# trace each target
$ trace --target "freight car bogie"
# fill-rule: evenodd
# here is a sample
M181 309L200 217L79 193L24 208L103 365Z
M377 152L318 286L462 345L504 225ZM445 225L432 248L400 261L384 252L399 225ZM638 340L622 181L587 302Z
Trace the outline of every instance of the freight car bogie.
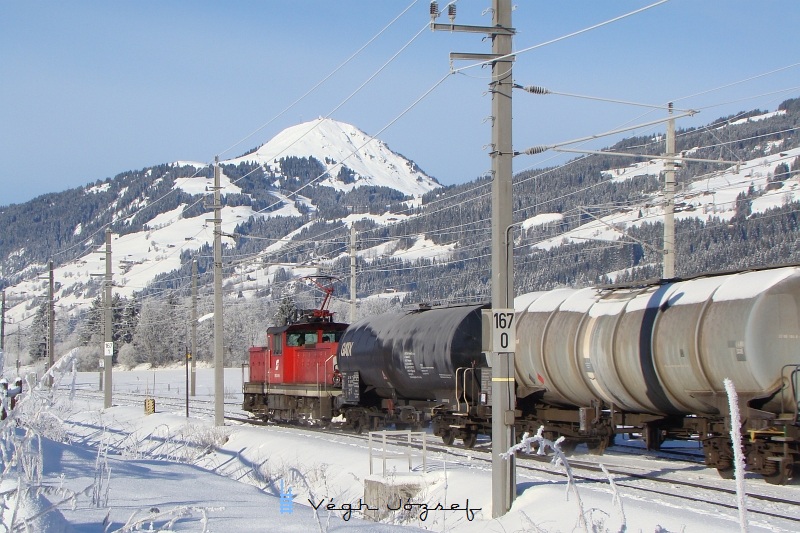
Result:
M403 405L394 408L390 413L393 422L396 430L402 430L409 429L413 431L417 431L427 424L424 412L411 405Z
M615 427L613 415L610 411L601 409L600 402L590 407L580 408L563 408L525 402L521 402L522 416L519 411L515 426L516 433L519 438L526 433L534 436L542 427L542 437L554 442L561 437L565 437L560 446L562 452L571 453L580 444L586 444L590 453L600 455L612 444L615 434Z
M345 406L341 408L345 421L344 426L359 434L365 431L374 431L381 430L393 425L398 430L409 429L413 431L420 430L426 423L424 413L413 405L407 405L395 406L394 402L384 400L380 406L374 405L369 407L357 406Z
M791 482L795 477L798 465L797 463L788 458L780 457L770 457L768 460L772 467L768 473L763 474L765 481L770 484L783 485Z
M765 430L753 431L745 438L744 446L747 468L750 471L761 474L769 484L786 484L793 480L800 464L800 433L796 427L792 426L780 427L774 426Z
M376 430L385 426L385 414L381 411L373 408L352 407L344 409L343 414L345 421L344 427L348 428L357 434L361 434L365 430Z
M613 445L614 439L613 429L605 429L591 433L581 432L574 426L560 424L556 425L551 424L543 426L546 428L541 435L546 439L555 443L559 438L563 437L559 447L564 454L572 454L579 444L586 444L589 454L596 455L602 455L609 446ZM516 433L519 441L524 434L534 435L542 425L530 420L520 422L516 426Z
M473 448L476 444L480 434L491 435L491 420L489 416L489 409L484 406L474 406L467 412L457 412L442 406L433 409L432 426L432 432L435 436L440 437L445 445L452 445L457 438L462 441L465 448Z
M743 425L741 446L744 456L746 470L751 473L761 475L768 484L786 484L793 479L800 464L800 430L792 420L786 420L784 424L773 424L756 430L756 421L751 420ZM732 479L735 474L735 456L730 434L729 424L722 417L686 417L684 426L698 428L699 439L702 444L706 466L716 469L723 479Z

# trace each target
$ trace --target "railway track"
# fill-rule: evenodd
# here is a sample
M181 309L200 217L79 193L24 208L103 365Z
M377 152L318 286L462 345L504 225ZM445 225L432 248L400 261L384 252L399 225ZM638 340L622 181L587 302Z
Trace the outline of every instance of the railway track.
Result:
M593 486L610 492L609 482L600 464L613 476L616 487L640 498L662 498L675 499L677 506L682 502L714 506L728 512L737 510L736 493L732 481L712 478L717 475L708 468L708 478L697 473L703 457L695 452L680 450L649 452L635 446L622 444L611 447L606 456L574 455L568 459L573 479L582 487ZM776 520L787 523L789 530L800 530L800 491L793 486L784 487L787 497L776 496L762 480L754 478L747 488L748 513L763 520ZM480 439L476 447L469 449L458 446L445 446L438 437L427 435L425 446L428 453L441 454L472 465L479 463L490 469L491 463L490 441ZM268 423L249 417L237 401L225 401L226 420L243 424L280 427L329 434L360 442L366 447L368 435L350 433L345 430ZM517 473L535 479L566 481L567 474L563 467L552 465L550 457L520 455L517 459ZM147 396L155 399L160 409L181 412L185 407L185 399L172 396ZM142 405L145 394L138 392L114 392L115 405ZM198 398L190 398L190 413L214 414L214 401ZM102 391L77 390L77 397L95 400L103 399ZM634 458L644 466L623 465ZM411 443L414 448L421 450L423 444ZM697 477L696 481L688 478L692 476Z
M628 444L614 444L612 449L616 455L645 456L653 460L670 461L677 460L700 464L704 464L704 459L702 449L698 447L694 450L688 449L664 448L655 451L647 450L640 446L636 446Z
M113 405L142 406L146 398L154 399L156 409L183 412L186 407L186 399L174 396L156 395L137 392L113 392ZM190 397L189 402L190 414L194 413L213 414L215 410L214 401L198 397ZM88 400L103 400L105 394L101 391L77 388L75 397ZM226 400L224 404L225 412L240 414L243 418L247 413L241 409L241 401Z
M738 511L737 494L731 480L715 479L716 472L708 468L708 479L701 475L697 481L686 478L702 463L702 458L691 452L665 452L666 457L659 457L638 448L641 461L650 465L645 467L625 466L616 463L630 459L637 447L622 445L611 447L609 456L574 455L568 459L573 478L580 487L593 486L610 492L609 481L600 464L612 475L617 488L639 498L667 498L680 502L709 505L729 511ZM748 513L760 519L781 521L788 530L800 530L800 491L791 486L778 488L790 494L787 498L770 493L774 488L755 476L747 488ZM479 463L491 468L490 441L481 440L476 447L469 449L458 446L444 446L438 437L427 435L425 447L428 453L444 454L472 465ZM550 456L518 455L517 460L517 472L538 479L565 481L568 477L564 467L553 465ZM291 427L300 430L340 436L359 441L366 445L369 439L367 435L350 433L342 430L297 426L279 425L239 416L226 416L227 420L248 424L286 428ZM411 446L418 450L422 450L422 444L412 442ZM669 458L670 454L683 458L678 462Z

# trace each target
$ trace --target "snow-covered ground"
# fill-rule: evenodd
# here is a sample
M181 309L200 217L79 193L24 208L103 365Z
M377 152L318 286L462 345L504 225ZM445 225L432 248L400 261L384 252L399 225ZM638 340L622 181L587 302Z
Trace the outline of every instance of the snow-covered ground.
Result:
M14 488L33 487L16 511L16 528L24 531L26 519L32 531L263 531L379 531L414 530L482 532L573 531L578 527L581 507L592 531L722 532L740 529L736 511L724 512L712 505L665 497L643 497L618 487L619 505L614 503L615 492L608 483L580 483L568 493L565 479L518 470L518 496L509 514L493 520L491 510L491 468L474 453L428 451L423 469L421 452L414 450L410 472L406 458L388 460L385 473L377 451L372 460L374 475L370 475L370 451L367 442L347 433L331 434L286 427L246 425L228 421L224 427L214 427L210 399L213 388L213 369L197 369L197 396L190 400L190 418L185 417L185 369L167 369L114 372L115 407L103 409L97 373L76 373L63 375L50 402L44 390L28 397L2 427L5 470L0 485L7 506L2 519L9 526L14 508ZM373 479L385 482L415 484L419 489L407 509L386 510L382 526L368 520L356 509L364 506L364 485ZM240 396L241 369L226 369L226 410L237 413ZM148 392L156 399L156 413L146 415L143 400L130 400L133 392ZM749 531L790 531L772 526L759 517L750 517ZM799 487L787 487L782 496L800 500ZM38 509L43 511L54 506L37 521L29 519ZM57 440L33 438L30 428ZM429 507L424 520L422 503ZM8 458L20 458L15 465Z

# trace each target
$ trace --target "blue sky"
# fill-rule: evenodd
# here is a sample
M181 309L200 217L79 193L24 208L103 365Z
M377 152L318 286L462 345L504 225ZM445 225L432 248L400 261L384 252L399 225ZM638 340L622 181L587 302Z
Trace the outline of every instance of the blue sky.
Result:
M489 68L474 68L449 76L449 52L489 53L491 44L479 35L429 31L428 1L279 0L263 1L75 1L71 2L6 0L0 4L0 155L1 205L24 202L36 196L92 183L125 171L177 160L212 161L216 153L225 160L264 143L286 127L325 115L375 134L403 115L378 136L445 185L469 181L489 170ZM796 25L800 18L800 1L672 0L638 14L558 42L519 54L514 66L514 80L521 85L540 85L562 92L655 104L675 100L677 108L701 108L699 115L678 122L679 127L703 125L721 116L756 108L774 110L782 100L800 96L800 72ZM642 108L553 95L536 97L514 92L514 145L517 150L578 138L660 118L663 113ZM656 0L576 1L516 0L514 50L527 49L653 4ZM489 25L491 0L458 1L458 24ZM410 5L410 9L348 64L298 104L288 107L346 60ZM554 164L564 159L548 154L515 158L515 171ZM349 96L409 42L409 46L348 101ZM409 111L408 107L445 76L447 80ZM612 143L610 138L591 145L592 149ZM643 135L659 128L633 131Z

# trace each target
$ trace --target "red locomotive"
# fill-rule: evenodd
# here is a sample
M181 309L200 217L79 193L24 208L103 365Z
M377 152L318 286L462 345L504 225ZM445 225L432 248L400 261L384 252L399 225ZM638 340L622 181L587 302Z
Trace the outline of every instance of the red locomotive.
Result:
M335 397L341 395L341 378L336 365L336 357L339 341L349 324L334 322L333 315L326 307L333 290L331 286L323 286L316 277L310 279L326 293L320 309L310 310L299 310L287 325L271 327L267 329L267 345L249 348L249 378L243 384L244 403L243 408L267 421L284 422L296 422L325 426L333 417Z

